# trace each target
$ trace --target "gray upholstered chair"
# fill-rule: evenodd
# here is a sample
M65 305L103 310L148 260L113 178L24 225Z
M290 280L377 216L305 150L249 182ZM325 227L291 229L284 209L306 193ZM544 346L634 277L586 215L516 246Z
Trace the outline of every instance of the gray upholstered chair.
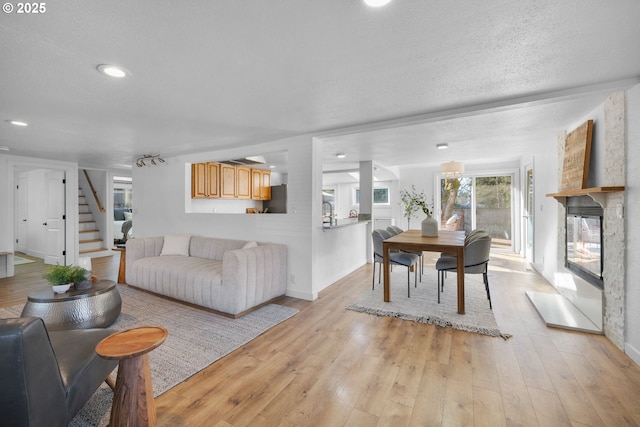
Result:
M466 245L477 238L483 236L488 236L488 234L485 230L481 229L474 229L465 236L465 245ZM458 256L454 253L443 252L441 256L453 257Z
M418 255L402 251L391 251L389 255L389 261L391 265L399 265L407 267L407 277L408 297L410 297L410 267L416 265L414 272L415 276L414 281L417 287L417 277L419 256ZM374 289L375 283L375 269L376 263L380 263L379 274L379 282L380 280L380 272L383 266L383 246L382 242L386 239L392 237L392 234L383 229L377 229L372 232L374 251L374 259L372 285L372 289Z
M405 231L401 228L397 226L388 226L386 230L395 234L399 234Z
M95 351L96 344L115 331L108 329L84 329L47 332L41 318L0 319L0 375L2 382L0 389L0 409L1 423L8 426L49 427L66 426L117 366L117 361L104 359L98 356Z
M422 278L422 274L424 273L424 255L422 251L403 251L409 253L418 255L420 258L420 282ZM396 235L401 233L405 231L401 228L396 226L387 226L387 231L393 235Z
M465 241L464 254L465 274L483 274L483 279L490 307L492 308L487 272L491 246L491 237L485 233L477 233L473 238ZM440 292L444 290L445 273L448 271L457 271L457 256L440 256L436 263L436 267L438 274L438 303L440 303Z

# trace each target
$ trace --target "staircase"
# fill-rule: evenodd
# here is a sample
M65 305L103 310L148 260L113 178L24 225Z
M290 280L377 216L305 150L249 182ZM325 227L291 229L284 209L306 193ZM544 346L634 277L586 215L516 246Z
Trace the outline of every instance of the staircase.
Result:
M104 243L100 236L100 231L97 226L97 224L93 217L90 206L86 201L82 188L80 188L78 201L79 205L79 252L80 256L91 257L91 258L98 257L108 256L112 255L111 251L104 247Z

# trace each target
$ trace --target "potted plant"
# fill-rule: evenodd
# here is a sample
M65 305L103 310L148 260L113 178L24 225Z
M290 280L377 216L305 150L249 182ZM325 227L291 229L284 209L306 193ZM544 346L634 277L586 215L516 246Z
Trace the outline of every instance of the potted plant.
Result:
M50 267L47 273L43 275L43 278L47 280L53 288L55 293L63 293L67 291L70 287L73 281L73 271L72 266L59 265L55 265Z
M92 285L92 281L90 276L90 272L84 268L79 266L71 266L72 282L77 290L82 290L90 288Z
M403 209L403 214L407 219L408 223L407 227L410 228L410 219L421 210L426 215L426 219L422 221L422 236L433 237L438 236L438 225L436 220L432 216L432 208L427 204L425 194L422 192L418 193L416 190L414 185L412 185L411 190L400 190L400 203Z

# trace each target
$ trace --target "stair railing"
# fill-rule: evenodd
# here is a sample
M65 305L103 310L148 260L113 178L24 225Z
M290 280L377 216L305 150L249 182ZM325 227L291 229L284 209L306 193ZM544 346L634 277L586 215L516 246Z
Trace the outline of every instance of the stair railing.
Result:
M99 199L96 191L93 186L92 182L88 174L86 169L83 169L84 174L92 192L98 208L100 212L104 213L106 211L105 210L101 203Z

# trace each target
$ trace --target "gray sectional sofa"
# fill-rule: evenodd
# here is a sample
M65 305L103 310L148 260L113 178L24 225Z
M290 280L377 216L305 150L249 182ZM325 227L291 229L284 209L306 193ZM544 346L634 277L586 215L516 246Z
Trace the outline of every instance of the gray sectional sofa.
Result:
M171 298L210 309L231 317L239 317L285 293L287 284L287 247L281 244L251 242L239 240L192 236L167 236L130 239L126 245L126 281L129 285Z

